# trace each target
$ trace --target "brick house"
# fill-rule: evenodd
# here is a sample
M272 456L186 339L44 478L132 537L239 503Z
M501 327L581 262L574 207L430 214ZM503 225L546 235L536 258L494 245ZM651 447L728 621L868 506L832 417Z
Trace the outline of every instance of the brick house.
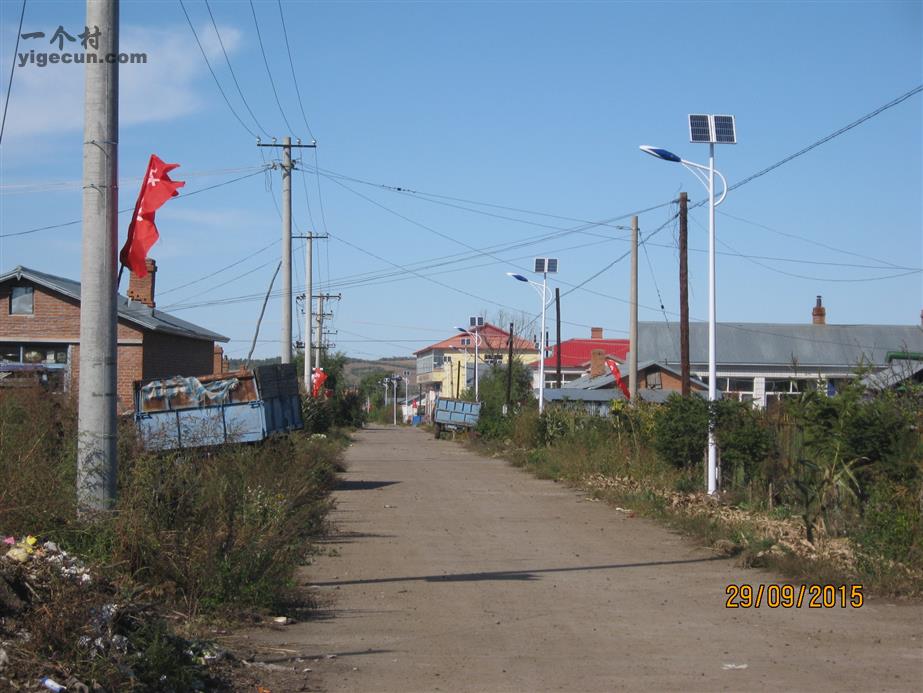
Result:
M568 387L570 383L589 374L591 367L591 353L596 350L603 349L605 357L614 359L620 363L626 360L630 342L626 339L604 339L602 327L591 327L591 338L575 338L562 341L560 345L561 361L562 387ZM544 360L545 390L557 387L557 358L558 344L552 344L550 350L551 355ZM537 391L539 387L539 365L537 361L530 365L533 369L533 387Z
M80 283L72 280L20 266L0 276L0 378L25 370L40 372L43 380L53 380L56 388L75 393L79 379L80 327ZM118 408L122 414L133 410L133 382L178 375L193 376L208 375L224 370L223 350L216 342L227 342L228 338L155 309L154 293L157 263L148 259L148 276L141 279L132 274L129 281L128 297L118 296L117 357L118 361L117 380Z

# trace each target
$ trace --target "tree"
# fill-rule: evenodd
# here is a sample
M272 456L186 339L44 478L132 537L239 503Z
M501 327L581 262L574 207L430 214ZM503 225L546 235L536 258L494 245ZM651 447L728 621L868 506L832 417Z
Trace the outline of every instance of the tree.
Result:
M480 412L478 430L484 435L490 437L500 437L508 434L513 411L508 412L507 416L503 416L503 407L506 401L509 367L503 363L492 367L479 381L479 392L482 405ZM518 359L514 357L512 368L511 404L515 410L534 401L532 389L532 370ZM464 393L464 398L473 400L473 392L469 390Z

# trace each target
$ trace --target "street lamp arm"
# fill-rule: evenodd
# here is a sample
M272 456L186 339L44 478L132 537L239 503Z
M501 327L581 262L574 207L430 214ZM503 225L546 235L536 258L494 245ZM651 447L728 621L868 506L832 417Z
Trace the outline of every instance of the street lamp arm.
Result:
M704 187L708 190L708 181L704 174L699 172L708 172L710 168L684 159L679 162L686 168L695 175L698 180L702 183ZM724 200L728 191L728 185L726 179L720 171L714 168L714 174L720 178L722 182L723 188L722 192L719 198L715 203L716 207L721 204Z

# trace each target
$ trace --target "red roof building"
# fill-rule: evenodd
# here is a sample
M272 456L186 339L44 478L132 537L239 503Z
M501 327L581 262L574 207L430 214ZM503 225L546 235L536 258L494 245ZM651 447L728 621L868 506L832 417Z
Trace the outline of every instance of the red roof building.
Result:
M426 389L456 393L465 389L474 376L475 337L460 331L450 337L415 352L417 360L417 383ZM489 366L504 363L509 347L509 333L489 323L470 328L481 340L477 348L479 365L478 370L482 375ZM532 341L514 336L513 350L516 357L527 363L537 358L538 352Z
M592 327L590 339L575 338L561 342L561 352L562 382L566 383L574 380L589 372L591 359L591 351L599 349L603 350L606 357L610 357L620 362L625 362L629 349L629 339L604 339L602 327ZM545 371L546 387L554 387L556 383L557 353L557 345L552 345L551 354L544 362ZM538 361L530 365L536 372L536 388L538 385Z

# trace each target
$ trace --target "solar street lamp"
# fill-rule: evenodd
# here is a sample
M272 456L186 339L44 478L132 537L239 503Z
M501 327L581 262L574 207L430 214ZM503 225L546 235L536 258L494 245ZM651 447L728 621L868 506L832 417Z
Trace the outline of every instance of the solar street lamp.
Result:
M542 283L535 282L520 274L509 272L505 273L515 280L528 283L540 293L542 300L540 348L539 373L539 413L543 412L544 404L544 391L545 387L544 364L547 347L546 332L547 281L547 274L552 273L557 273L558 267L558 258L535 258L534 271L543 275Z
M666 149L645 145L639 147L642 151L665 161L682 164L707 188L709 199L709 241L708 264L709 286L709 385L708 398L709 402L707 490L710 495L717 493L717 448L715 434L715 415L713 402L717 399L716 356L716 283L715 260L716 251L715 208L724 201L728 190L727 182L723 175L714 168L714 144L736 144L736 124L734 115L725 115L690 114L689 119L690 141L694 143L709 143L709 162L706 166L686 160ZM715 174L722 180L723 190L719 199L715 201L714 180Z
M475 401L479 401L479 380L478 371L479 347L481 339L478 333L470 331L466 328L460 326L456 326L456 330L474 337L475 345L474 379L475 383ZM478 328L474 326L476 330Z

